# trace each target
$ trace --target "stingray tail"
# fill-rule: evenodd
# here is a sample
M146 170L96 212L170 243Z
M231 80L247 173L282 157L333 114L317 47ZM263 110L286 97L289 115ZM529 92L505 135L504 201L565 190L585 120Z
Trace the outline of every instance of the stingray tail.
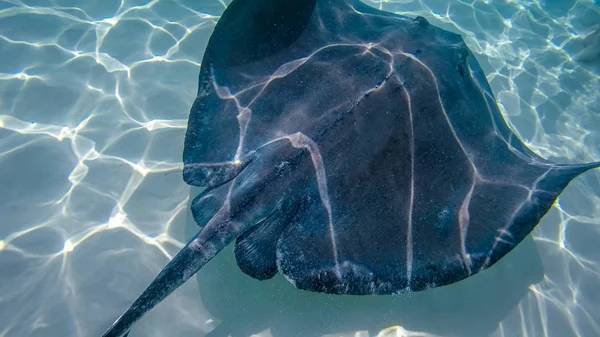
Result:
M210 260L239 234L234 231L225 232L228 235L220 235L224 232L212 231L210 229L202 231L183 248L169 263L159 274L139 297L135 301L113 324L103 335L103 337L126 337L133 324L141 318L146 312L150 310L185 282ZM212 220L217 222L217 229L219 224L227 221L227 219L216 216Z

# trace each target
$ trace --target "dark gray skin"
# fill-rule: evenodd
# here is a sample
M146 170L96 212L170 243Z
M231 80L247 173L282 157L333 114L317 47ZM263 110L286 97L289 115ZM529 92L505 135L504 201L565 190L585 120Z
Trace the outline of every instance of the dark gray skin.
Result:
M200 70L199 91L190 114L184 149L184 181L207 189L192 202L192 212L201 229L103 336L126 336L133 323L187 280L235 238L235 257L242 271L257 279L269 279L279 271L298 289L337 294L386 294L424 290L456 282L493 265L530 233L568 183L578 175L600 164L560 165L544 160L532 152L511 132L502 117L481 68L459 36L432 26L423 18L412 19L373 9L355 0L234 0L220 19L209 42Z

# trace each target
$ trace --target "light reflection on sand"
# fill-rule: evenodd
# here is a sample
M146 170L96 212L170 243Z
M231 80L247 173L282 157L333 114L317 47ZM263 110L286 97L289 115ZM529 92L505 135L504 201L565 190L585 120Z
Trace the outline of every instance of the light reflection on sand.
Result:
M181 181L181 156L187 116L197 89L198 70L207 39L226 3L219 1L85 1L78 6L68 1L0 1L0 215L0 336L98 336L137 295L183 245L189 188ZM464 1L402 0L369 3L373 6L413 16L422 15L434 24L461 34L482 65L509 124L526 143L539 154L559 162L588 162L600 159L600 61L580 63L574 59L592 25L600 21L600 9L591 1L518 1ZM600 336L600 249L600 173L595 170L574 181L533 233L544 267L544 280L531 286L519 305L501 322L492 336ZM139 335L193 335L213 328L204 322L219 322L201 305L195 284L189 283L158 307L139 324ZM396 336L424 336L428 334L395 329ZM389 330L381 336L393 336Z

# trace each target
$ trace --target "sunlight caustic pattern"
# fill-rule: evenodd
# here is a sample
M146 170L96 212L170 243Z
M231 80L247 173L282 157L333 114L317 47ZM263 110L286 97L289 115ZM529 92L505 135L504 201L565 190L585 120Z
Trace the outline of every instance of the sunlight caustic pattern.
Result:
M78 6L72 1L0 1L0 318L0 336L97 336L118 310L131 301L186 240L179 230L185 220L189 189L181 179L183 140L188 112L196 93L200 61L209 36L226 3L221 1L87 1ZM600 62L579 62L576 56L583 47L582 40L600 19L600 9L592 0L566 1L517 0L490 1L393 0L366 2L373 6L411 16L422 15L433 24L461 34L482 65L501 108L513 130L537 153L560 163L600 161ZM600 239L600 193L598 172L591 172L573 182L533 233L544 265L545 279L531 286L527 295L497 328L492 337L517 336L600 336L600 310L595 289L600 282L600 252L595 248ZM139 330L163 336L176 325L178 332L210 330L212 319L199 302L196 288L189 284L149 315Z

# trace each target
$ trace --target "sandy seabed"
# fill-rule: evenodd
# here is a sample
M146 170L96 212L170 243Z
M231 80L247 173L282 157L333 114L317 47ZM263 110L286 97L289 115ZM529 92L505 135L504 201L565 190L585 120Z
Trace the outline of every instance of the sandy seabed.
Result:
M0 337L54 336L100 336L182 246L186 239L187 205L191 189L181 179L183 141L189 110L196 94L199 66L207 40L226 3L217 0L143 1L90 0L0 1ZM526 144L543 157L565 163L600 161L600 56L579 62L576 58L585 46L584 39L600 20L600 6L591 0L521 1L512 0L482 1L399 0L367 3L372 6L410 16L422 15L435 25L461 34L483 67L507 121ZM419 307L410 315L399 315L394 321L407 329L389 329L380 336L470 336L473 330L495 337L600 336L600 173L596 169L574 180L537 228L522 253L526 258L508 256L486 275L472 277L454 290L389 299L393 305ZM217 316L202 302L207 288L190 281L137 324L134 336L201 336L227 321L227 317ZM328 322L331 333L348 331L343 320ZM233 305L252 305L240 296ZM290 329L297 329L293 317L289 318ZM479 302L461 294L483 297ZM362 332L347 335L369 336Z

